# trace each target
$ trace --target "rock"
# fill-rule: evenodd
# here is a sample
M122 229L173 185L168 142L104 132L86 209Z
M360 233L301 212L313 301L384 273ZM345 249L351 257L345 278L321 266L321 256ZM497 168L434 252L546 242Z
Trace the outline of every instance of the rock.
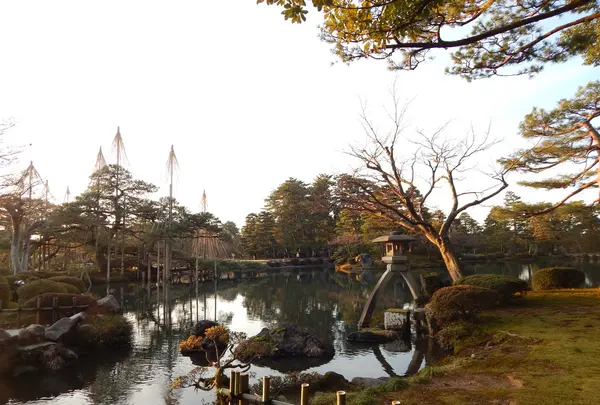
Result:
M69 317L62 318L45 330L45 339L55 342L57 342L63 338L66 335L73 331L78 324L85 319L85 315L84 311Z
M40 342L45 339L45 326L34 324L20 330L18 335L19 343L22 345L27 345Z
M347 390L350 385L347 379L340 374L333 372L328 372L323 375L322 379L318 382L318 389L321 391L334 391Z
M383 343L392 341L398 339L399 335L395 331L380 329L362 329L362 330L350 333L347 337L347 340L353 342L376 343Z
M259 358L264 357L268 358L281 357L318 357L333 356L334 350L332 345L324 342L306 330L300 329L296 325L284 323L271 330L265 328L257 335L240 343L236 348L235 357L242 361L247 361L253 358Z
M51 346L42 352L40 356L40 361L43 367L49 370L54 371L58 371L71 364L79 358L74 352L57 343L56 345Z
M191 334L191 335L196 336L203 336L205 335L205 331L210 328L216 326L218 326L218 323L213 321L207 320L202 320L198 322L192 327Z
M1 342L13 339L12 338L12 335L3 329L0 329L0 342Z
M4 374L8 374L13 368L17 362L18 358L19 349L17 340L12 338L11 334L0 328L0 375Z
M30 365L18 365L13 369L12 374L13 377L18 377L25 374L32 374L37 373L39 372L38 368L35 367Z
M384 384L389 378L383 377L385 378L372 378L360 377L356 377L351 380L352 384L358 385L366 388Z
M121 308L116 298L111 294L110 294L105 297L97 301L98 306L98 310L100 314L117 314L121 312Z
M396 330L401 331L405 333L410 333L410 310L400 309L392 308L394 309L389 309L384 312L384 328L387 330Z

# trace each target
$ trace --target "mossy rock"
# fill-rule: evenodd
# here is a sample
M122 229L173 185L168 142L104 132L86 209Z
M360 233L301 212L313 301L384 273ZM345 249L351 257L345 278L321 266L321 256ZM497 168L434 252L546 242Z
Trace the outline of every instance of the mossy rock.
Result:
M568 288L576 288L582 286L585 281L585 274L581 271L577 269L568 267L552 267L539 270L533 274L532 285L534 290L544 290Z
M332 345L322 341L311 333L292 324L281 324L271 330L265 328L257 335L240 343L235 351L235 356L238 360L247 361L254 358L275 357L322 357L333 356L334 350Z
M77 327L77 333L74 334L73 341L69 343L85 348L96 349L105 349L130 347L132 343L133 325L124 317L120 315L102 316L97 316L89 317L84 324Z

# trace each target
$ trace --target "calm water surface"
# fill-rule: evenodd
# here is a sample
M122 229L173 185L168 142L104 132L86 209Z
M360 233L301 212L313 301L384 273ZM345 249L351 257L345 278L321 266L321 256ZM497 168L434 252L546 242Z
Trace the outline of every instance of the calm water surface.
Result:
M80 363L60 374L29 377L0 385L0 403L55 404L198 404L204 401L210 402L214 397L213 393L198 392L188 389L170 393L168 389L171 380L190 371L195 367L190 358L179 355L178 343L188 337L190 326L199 319L217 319L234 331L244 332L249 336L255 335L263 328L281 322L289 322L312 329L320 337L333 342L336 352L334 358L323 364L306 364L295 362L277 366L280 371L265 367L253 366L254 380L264 375L282 375L281 371L289 371L290 366L298 371L337 372L349 379L356 377L379 377L405 374L410 366L414 372L424 365L426 348L419 342L417 356L411 365L415 351L415 344L392 343L378 346L346 343L345 336L354 329L370 288L341 275L321 269L271 276L256 280L220 281L216 293L213 284L201 285L197 295L195 289L185 286L173 288L173 297L170 307L161 302L155 291L149 291L136 286L116 286L113 293L124 305L124 315L134 323L134 346L132 350L81 357ZM380 308L401 306L411 301L410 293L404 284L399 280L389 287L386 297L380 304ZM165 311L171 313L171 322L165 322Z
M400 343L381 345L359 345L346 342L345 337L355 329L362 306L373 284L365 286L342 275L319 269L285 273L256 280L220 281L216 289L213 284L200 285L198 292L186 286L174 287L170 305L165 305L155 290L149 291L133 285L114 287L112 292L123 304L126 316L134 324L134 347L128 351L105 352L83 357L77 365L61 373L27 377L23 379L0 382L0 403L26 404L175 404L188 405L212 402L215 394L185 389L170 393L168 387L173 378L185 374L195 367L190 358L179 355L178 343L188 337L190 325L200 319L217 319L234 331L245 332L249 337L278 322L291 322L311 329L320 337L333 342L336 352L334 358L324 364L290 363L296 370L321 372L334 371L350 379L354 377L380 377L415 372L430 360L426 342L414 342L408 346ZM552 263L481 263L466 266L466 273L490 273L509 274L529 281L533 272ZM389 286L383 299L378 304L378 309L407 305L411 300L409 291L400 279ZM600 263L574 264L586 273L586 287L600 286ZM289 371L289 363L275 369L253 366L254 381L264 375L282 375L281 371ZM573 265L573 263L554 263L554 265Z

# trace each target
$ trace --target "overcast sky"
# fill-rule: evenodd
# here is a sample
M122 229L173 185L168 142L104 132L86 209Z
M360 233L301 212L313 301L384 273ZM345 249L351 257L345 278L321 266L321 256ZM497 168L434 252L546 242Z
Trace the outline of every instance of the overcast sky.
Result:
M28 1L0 2L0 119L13 117L17 125L10 132L7 142L29 145L20 158L19 168L25 168L30 160L49 183L57 203L63 201L67 185L75 196L86 188L99 147L103 147L107 160L114 163L111 141L120 125L129 159L128 167L136 176L160 186L162 195L168 192L165 163L172 143L180 164L174 196L193 211L199 210L202 191L207 190L209 210L223 221L232 220L241 226L247 213L258 211L269 192L290 176L309 182L320 173L340 173L357 164L342 152L351 144L365 139L357 117L360 109L359 97L367 99L375 118L388 98L394 77L404 98L414 99L407 124L430 130L452 119L448 136L461 136L472 123L481 134L491 122L492 136L503 141L477 163L484 165L524 144L517 134L518 123L534 105L551 108L560 97L570 97L580 85L598 77L598 69L580 67L579 60L549 68L531 81L525 77L485 80L472 83L442 73L448 57L440 53L435 61L414 72L388 72L385 62L375 61L330 65L335 60L328 45L318 40L318 14L312 13L307 24L293 25L284 21L277 8L258 5L252 0L158 2L129 0L96 2L66 1ZM529 201L554 200L558 195L510 187ZM449 204L442 194L433 203L442 209ZM486 207L470 212L480 220L485 217Z

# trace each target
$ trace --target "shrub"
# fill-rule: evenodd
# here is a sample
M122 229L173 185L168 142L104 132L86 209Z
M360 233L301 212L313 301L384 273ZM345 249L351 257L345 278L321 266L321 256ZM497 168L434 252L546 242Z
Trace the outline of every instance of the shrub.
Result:
M422 289L424 294L428 297L430 297L439 289L443 286L441 278L437 272L431 272L429 273L425 273L420 275Z
M585 281L585 274L578 269L566 267L553 267L541 269L534 273L532 281L533 290L542 290L566 288L576 288L581 286Z
M5 277L9 286L13 286L16 281L23 281L25 282L38 280L39 278L36 276L29 274L19 274L15 275L10 275Z
M63 276L68 276L67 272L61 271L37 271L33 272L28 272L22 273L23 275L28 277L30 276L34 276L39 279L47 279L52 277Z
M2 302L1 307L3 308L7 308L9 303L11 299L11 293L10 288L7 284L3 283L0 283L0 301Z
M75 287L76 287L79 292L79 293L83 293L87 291L87 288L84 282L80 279L75 277L67 276L53 276L55 277L50 277L49 280L55 281L61 283L69 284Z
M440 327L451 322L460 320L471 321L483 310L494 306L498 300L498 294L492 290L468 285L455 285L457 286L445 287L440 289L434 293L431 300L427 306L430 318L434 321L436 327Z
M68 294L74 294L76 295L81 293L81 291L76 287L71 284L63 283L58 283L61 284L63 286Z
M132 343L133 326L127 319L120 315L112 316L96 316L88 318L85 324L79 326L72 343L79 346L90 348L117 348L130 347Z
M18 298L26 301L30 299L46 293L67 293L67 289L64 284L49 280L36 280L19 287L17 290Z
M496 292L501 303L505 303L516 297L516 294L520 294L529 289L527 282L512 276L492 274L479 274L463 277L462 277L454 282L454 285L469 285L482 288L486 288Z

